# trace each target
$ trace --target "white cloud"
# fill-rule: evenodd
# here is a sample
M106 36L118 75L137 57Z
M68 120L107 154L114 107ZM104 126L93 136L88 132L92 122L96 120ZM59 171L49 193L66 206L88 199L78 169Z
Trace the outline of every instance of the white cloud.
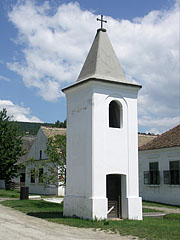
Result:
M10 79L4 76L0 75L0 80L7 81L8 81L9 83Z
M38 94L48 101L53 101L63 95L60 90L63 85L76 80L88 49L93 37L94 29L96 29L96 22L87 27L86 22L93 22L94 18L93 14L87 11L82 11L77 3L59 6L59 7L54 15L49 15L49 11L51 10L50 6L47 1L44 5L36 5L34 1L26 1L25 3L16 5L9 14L9 18L17 28L19 33L17 43L25 44L23 49L24 57L24 61L8 63L8 67L22 76L24 82L27 87L36 87L38 89Z
M16 121L29 122L43 122L40 119L34 116L31 116L31 112L29 108L25 108L25 107L14 104L12 101L8 100L0 100L0 111L4 108L6 108L8 116L12 117L12 119Z
M61 4L53 13L49 2L39 5L33 1L23 1L16 5L9 14L9 18L18 30L19 34L17 43L22 44L23 48L24 60L10 63L8 63L8 67L22 76L23 81L27 87L34 87L38 89L38 94L48 101L53 101L62 96L60 88L76 81L82 65L95 35L95 29L99 26L94 13L80 9L80 7L77 3ZM140 91L139 104L140 126L144 126L144 119L150 116L150 120L146 123L149 129L153 129L155 123L160 131L167 130L167 127L172 126L176 121L179 111L178 100L179 96L179 12L178 1L176 1L173 7L169 10L153 11L142 18L137 18L132 21L126 20L116 20L110 17L105 18L109 21L106 25L110 39L119 58L121 65L129 79L131 79L142 84L144 88ZM169 119L168 124L163 119Z
M149 133L147 132L158 134L163 132L167 130L172 128L180 123L180 118L178 117L160 117L154 118L150 116L142 116L139 120L139 124L142 126L147 128L146 133Z

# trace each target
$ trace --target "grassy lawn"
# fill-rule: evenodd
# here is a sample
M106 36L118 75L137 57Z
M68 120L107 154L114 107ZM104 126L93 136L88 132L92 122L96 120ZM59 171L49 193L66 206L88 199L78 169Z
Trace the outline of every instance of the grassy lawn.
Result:
M20 191L18 190L10 190L0 189L0 197L3 198L20 198ZM51 196L47 195L40 195L42 198L48 198L55 197L62 198L62 196L57 196L49 195ZM30 196L34 195L38 195L40 194L29 194Z
M180 206L169 205L165 204L157 203L153 202L143 201L143 207L148 206L162 207L169 208L180 208Z
M20 192L17 190L10 190L0 189L0 197L3 198L19 198L20 196Z
M78 227L90 228L106 230L110 230L114 232L118 232L122 235L129 235L136 236L140 238L145 238L146 240L155 239L160 239L175 240L180 239L180 214L171 214L167 215L162 219L149 218L147 217L142 221L125 220L119 221L115 221L109 220L108 222L102 221L93 221L80 219L76 218L77 219L71 218L63 217L63 205L61 204L52 203L41 200L10 200L1 202L2 205L10 207L23 212L31 216L42 218L49 221L67 225Z

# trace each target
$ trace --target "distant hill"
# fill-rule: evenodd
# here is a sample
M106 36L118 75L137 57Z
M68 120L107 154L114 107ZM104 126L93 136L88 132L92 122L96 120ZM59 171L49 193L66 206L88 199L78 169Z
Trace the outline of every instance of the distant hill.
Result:
M17 124L19 128L21 133L23 133L27 135L32 135L36 136L38 131L40 127L40 126L55 127L66 127L66 121L62 122L58 121L54 124L55 123L42 123L26 122L17 122Z

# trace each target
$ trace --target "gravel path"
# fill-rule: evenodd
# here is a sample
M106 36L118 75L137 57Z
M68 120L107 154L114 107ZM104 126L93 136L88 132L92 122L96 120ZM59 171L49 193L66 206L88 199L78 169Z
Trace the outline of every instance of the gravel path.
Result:
M19 198L1 198L0 196L0 203L1 201L12 200L19 200Z
M37 218L29 216L20 212L7 207L5 207L0 204L0 240L58 240L77 240L75 239L82 240L96 240L94 239L102 240L100 239L107 240L123 240L138 239L134 237L123 237L118 234L113 234L107 233L100 231L96 231L96 232L91 229L77 228L64 225L60 224L53 223Z
M166 213L176 213L180 214L180 208L167 208L163 207L149 206L144 206L142 207L146 208L154 210L152 209L157 210L158 210L162 211Z

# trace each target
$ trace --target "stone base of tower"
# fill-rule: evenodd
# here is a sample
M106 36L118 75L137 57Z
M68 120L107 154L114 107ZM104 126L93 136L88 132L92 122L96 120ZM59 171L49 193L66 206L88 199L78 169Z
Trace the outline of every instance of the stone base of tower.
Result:
M138 220L142 220L142 198L140 197L135 197L137 198L131 197L129 198L128 199L128 219Z
M67 217L79 217L85 219L91 219L89 220L99 219L97 220L107 219L107 198L89 198L73 196L65 196L64 200L64 204L63 215ZM122 210L122 218L126 218L136 220L142 220L142 198L140 197L133 198L129 197L131 198L127 198L127 201L125 205L123 203Z
M90 219L92 220L97 219L101 220L102 219L106 219L107 217L107 198L89 198L73 196L65 196L64 200L64 204L63 215L69 217L78 217L86 219Z

